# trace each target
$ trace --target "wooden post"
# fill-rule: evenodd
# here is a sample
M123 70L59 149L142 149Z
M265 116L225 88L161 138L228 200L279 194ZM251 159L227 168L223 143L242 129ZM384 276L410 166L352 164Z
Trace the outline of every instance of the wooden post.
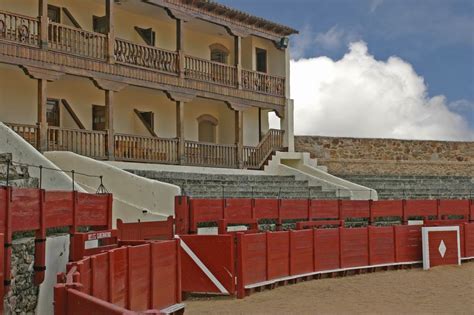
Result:
M48 140L47 142L48 134L47 111L47 79L38 79L38 89L37 98L38 96L37 105L37 119L38 133L37 137L38 149L41 153L47 151L48 147Z
M183 20L181 19L176 19L176 49L178 54L179 62L178 69L179 67L179 74L180 78L184 78L185 74L185 61L184 46L183 25Z
M178 159L180 164L184 164L186 162L186 158L185 145L184 114L185 102L183 101L176 101L176 127L177 137L179 141L178 146Z
M109 90L105 90L105 98L106 114L106 118L107 142L107 155L109 160L115 160L115 143L114 134L113 113L114 95L114 91Z
M38 7L40 23L40 48L43 49L47 49L48 47L48 0L39 0Z
M114 22L114 1L112 0L105 0L106 2L106 6L107 28L107 59L109 63L114 63L115 61L115 30L113 20Z
M236 159L238 166L238 168L242 169L243 167L243 111L239 110L240 111L235 111L235 142L237 149L236 153L237 155Z
M238 90L242 88L242 70L241 61L242 57L241 48L241 36L236 35L234 38L235 57L235 64L237 75L236 77Z
M259 142L261 141L263 137L262 134L262 110L259 106L258 111L258 136Z

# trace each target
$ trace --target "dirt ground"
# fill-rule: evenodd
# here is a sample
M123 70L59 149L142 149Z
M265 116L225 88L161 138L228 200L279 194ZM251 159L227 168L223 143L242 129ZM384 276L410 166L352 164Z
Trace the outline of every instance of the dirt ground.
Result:
M426 271L417 268L408 270L386 271L340 278L314 280L280 287L275 289L255 293L242 300L223 298L195 298L186 301L186 314L337 314L352 314L356 313L377 314L474 314L474 261L458 266L451 266L439 267Z

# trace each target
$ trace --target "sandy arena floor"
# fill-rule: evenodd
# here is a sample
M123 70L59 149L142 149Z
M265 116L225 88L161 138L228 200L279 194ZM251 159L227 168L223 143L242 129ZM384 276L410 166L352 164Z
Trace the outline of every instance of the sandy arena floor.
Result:
M474 261L458 266L436 267L427 272L420 269L403 270L382 272L339 278L315 280L287 286L254 294L242 300L223 298L213 299L205 298L186 300L186 314L340 314L351 314L355 313L378 314L474 314Z

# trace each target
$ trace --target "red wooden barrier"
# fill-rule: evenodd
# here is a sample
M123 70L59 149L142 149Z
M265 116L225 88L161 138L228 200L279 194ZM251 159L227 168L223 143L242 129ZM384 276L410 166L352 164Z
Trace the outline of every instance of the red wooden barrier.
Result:
M341 268L346 268L364 266L370 265L369 264L368 228L354 228L350 229L340 228L340 246Z
M313 235L313 231L309 230L304 230L300 231L289 231L290 239L290 275L295 275L309 273L314 270L314 261L313 263L314 255L313 250L314 244Z
M340 269L340 229L315 229L313 233L314 233L314 251L315 271L330 270Z
M184 306L179 304L181 300L181 288L180 257L179 240L170 240L144 243L138 246L118 248L110 251L85 258L78 262L67 264L67 274L58 275L59 284L55 286L55 314L59 315L66 314L137 314L143 312L150 314L160 314L160 310L167 309L182 312Z
M369 264L372 265L395 263L395 236L394 227L378 227L368 226L369 244Z
M266 237L266 242L267 267L267 279L283 278L290 275L290 261L289 257L290 253L290 234L286 232L275 232L273 233L267 232Z
M5 253L4 262L4 283L7 288L10 283L11 248L12 234L16 232L35 231L36 236L35 245L35 284L41 284L44 278L45 267L45 245L47 228L62 227L69 227L72 234L80 226L89 226L97 228L111 228L112 204L112 195L96 195L73 192L64 192L46 191L38 189L29 189L6 187L0 187L0 233L4 233Z
M235 280L234 239L232 235L184 235L179 237L181 238L181 248L182 287L182 292L232 294L235 292Z
M117 220L117 224L118 238L121 240L170 240L174 238L174 219L170 215L166 221L146 222L129 223L125 223L120 219Z
M279 225L285 220L291 220L298 219L312 221L310 220L330 219L345 220L351 218L368 218L372 224L379 218L388 217L399 217L403 223L407 223L408 219L415 217L421 217L426 220L435 218L444 219L450 216L462 216L465 221L474 221L474 205L472 200L391 200L371 201L343 200L309 200L305 199L297 200L275 199L191 199L187 197L176 197L175 203L176 225L177 234L183 234L196 233L198 224L205 222L217 222L222 219L239 220L243 221L269 219L276 220Z

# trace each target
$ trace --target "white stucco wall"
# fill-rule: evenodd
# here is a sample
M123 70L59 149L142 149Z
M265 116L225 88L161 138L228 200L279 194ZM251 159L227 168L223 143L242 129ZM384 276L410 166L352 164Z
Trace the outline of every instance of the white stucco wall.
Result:
M62 235L58 236L48 237L46 241L46 265L45 278L43 282L40 286L38 302L36 314L41 315L54 314L54 286L57 282L57 274L66 271L66 265L69 259L69 249L70 239L69 235Z
M69 152L46 152L45 156L61 168L72 168L77 171L92 174L102 175L104 185L109 192L113 194L114 201L113 208L113 226L120 217L124 222L151 221L166 220L167 216L174 215L174 196L179 195L181 190L178 186L147 179L142 177L131 174L121 169L100 161L98 161ZM95 192L100 184L97 178L93 178L82 176L76 176L77 182L90 192Z

